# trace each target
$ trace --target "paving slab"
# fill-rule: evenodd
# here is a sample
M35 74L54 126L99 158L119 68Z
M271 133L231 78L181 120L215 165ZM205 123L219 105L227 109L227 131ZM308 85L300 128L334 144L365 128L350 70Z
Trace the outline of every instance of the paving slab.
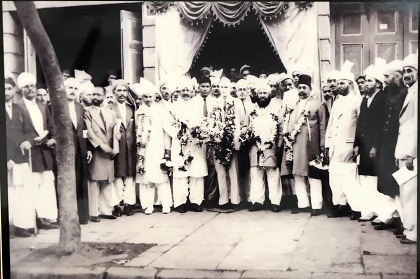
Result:
M311 273L309 272L299 272L291 271L293 272L283 271L260 271L250 270L243 273L241 278L246 279L307 279L311 278Z
M176 245L171 249L163 255L157 259L149 265L150 267L161 268L186 269L196 269L215 270L217 266L227 255L231 251L233 247L224 245L222 246L211 246L203 245L199 246L181 245Z
M116 267L111 267L106 270L105 274L104 279L154 279L158 271L156 269L152 268L138 268Z
M386 255L395 255L412 254L416 254L417 249L417 245L402 245L400 242L391 231L383 230L385 231L377 231L372 228L371 230L367 230L368 232L361 235L362 244L362 248L365 254Z
M230 254L225 258L221 262L217 267L217 269L222 270L275 270L286 271L288 268L291 256L289 255L283 255L276 253L263 253L259 254L251 253L243 253L241 254Z
M410 275L413 274L417 274L417 257L414 255L364 255L363 260L365 267L365 271L368 273L378 273L380 272L384 274L406 274Z
M206 278L223 279L239 279L242 275L238 272L224 271L211 271L191 270L164 270L160 272L159 272L157 276L158 279L167 279L184 278L193 278L202 279Z
M125 264L124 265L124 266L141 267L145 267L158 258L163 255L163 252L155 252L145 251L137 257L134 258L129 262Z
M351 273L322 273L316 272L312 275L311 279L359 279L381 279L381 277L378 273L378 275L367 274Z
M382 279L416 279L418 278L417 275L404 275L388 274L383 274L383 275Z
M11 269L11 278L26 279L39 279L43 278L54 279L72 279L76 278L85 279L101 279L104 277L105 267L83 268L79 267L69 268L56 268L46 269L42 267L32 267L34 266L28 268L22 267L18 269Z

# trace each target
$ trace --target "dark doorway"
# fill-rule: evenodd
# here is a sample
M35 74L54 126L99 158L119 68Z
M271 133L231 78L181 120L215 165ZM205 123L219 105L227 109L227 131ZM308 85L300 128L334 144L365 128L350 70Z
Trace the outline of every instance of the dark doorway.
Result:
M193 76L197 76L200 69L204 66L212 66L216 70L223 68L226 73L233 67L239 70L242 65L246 64L251 66L251 74L258 77L263 70L269 73L277 72L280 73L285 71L285 67L277 54L274 50L257 17L254 13L250 12L240 24L234 27L223 26L221 22L216 19L210 30L211 32L208 36L207 40L190 71Z

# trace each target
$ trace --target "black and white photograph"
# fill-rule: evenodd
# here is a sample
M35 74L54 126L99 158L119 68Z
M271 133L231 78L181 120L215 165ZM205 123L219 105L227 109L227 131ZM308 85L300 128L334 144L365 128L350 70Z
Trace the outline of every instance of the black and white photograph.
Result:
M90 278L113 279L156 278L307 279L417 279L417 210L418 78L418 19L420 1L395 1L375 2L313 1L2 1L4 96L1 117L0 203L1 207L1 278Z

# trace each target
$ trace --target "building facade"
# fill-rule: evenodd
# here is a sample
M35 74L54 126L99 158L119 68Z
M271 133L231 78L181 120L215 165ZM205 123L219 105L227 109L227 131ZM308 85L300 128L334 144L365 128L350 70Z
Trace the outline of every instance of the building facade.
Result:
M157 83L157 59L155 49L155 15L151 14L141 1L35 1L42 22L52 42L62 69L84 69L92 75L94 84L102 82L108 70L113 69L121 70L122 77L132 83L137 82L142 77ZM356 64L352 69L356 76L361 74L368 65L374 62L374 57L382 57L388 62L397 59L402 59L409 54L418 52L418 2L315 2L311 8L316 9L318 20L318 36L320 80L333 68L339 69L341 64L347 59ZM3 1L3 37L5 70L17 75L24 70L36 74L39 80L43 80L42 72L33 47L21 25L13 1Z

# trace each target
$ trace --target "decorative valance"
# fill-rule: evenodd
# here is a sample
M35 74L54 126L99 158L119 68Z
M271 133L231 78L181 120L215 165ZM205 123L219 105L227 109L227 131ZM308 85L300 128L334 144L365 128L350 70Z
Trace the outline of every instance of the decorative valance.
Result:
M172 5L176 7L182 19L193 25L197 25L204 22L209 16L216 18L224 24L230 26L239 24L245 17L250 10L250 9L254 9L255 13L264 21L269 21L276 18L289 8L289 2L283 1L261 1L257 2L241 1L221 1L217 2L195 1L184 1L180 2L168 1L144 1L150 13L154 14L164 13ZM296 1L295 4L300 9L306 9L312 6L312 2L308 1Z

